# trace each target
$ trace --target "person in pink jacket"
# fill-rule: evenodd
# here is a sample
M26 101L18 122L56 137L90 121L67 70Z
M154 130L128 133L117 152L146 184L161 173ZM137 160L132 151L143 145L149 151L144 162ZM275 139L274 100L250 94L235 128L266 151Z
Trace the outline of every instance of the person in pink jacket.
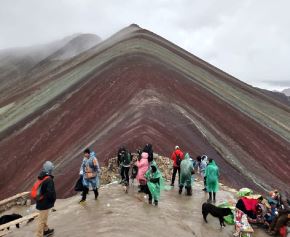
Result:
M149 154L145 152L142 152L141 157L141 159L137 161L138 172L137 177L136 177L140 185L140 190L137 192L142 192L149 195L149 201L150 199L152 203L152 196L147 185L147 181L145 177L145 174L149 168L149 164L148 160Z

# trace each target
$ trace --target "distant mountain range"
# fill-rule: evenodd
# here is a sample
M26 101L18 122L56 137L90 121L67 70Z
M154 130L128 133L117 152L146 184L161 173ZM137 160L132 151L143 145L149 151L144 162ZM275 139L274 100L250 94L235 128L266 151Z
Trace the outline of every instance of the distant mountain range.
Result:
M285 89L281 92L288 96L290 96L290 88L286 89Z
M215 159L220 169L221 181L229 186L237 188L248 187L263 193L274 188L289 192L290 174L290 108L288 98L277 93L262 90L248 85L159 36L134 24L123 29L104 41L94 35L77 35L51 44L23 49L17 49L0 51L0 199L28 189L35 180L45 159L53 161L56 167L55 180L59 197L66 197L72 194L74 184L79 172L83 149L89 146L96 152L100 162L104 164L108 158L115 156L119 146L124 144L132 151L148 143L152 143L154 151L169 157L176 144L193 158L204 153Z

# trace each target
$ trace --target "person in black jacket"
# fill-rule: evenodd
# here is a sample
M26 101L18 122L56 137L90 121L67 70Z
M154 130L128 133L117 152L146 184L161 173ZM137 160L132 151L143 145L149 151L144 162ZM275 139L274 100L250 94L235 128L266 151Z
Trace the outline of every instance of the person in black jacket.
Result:
M56 195L52 173L54 167L51 161L46 161L43 166L43 168L38 177L39 180L44 180L41 185L40 191L41 197L40 199L36 201L36 209L39 210L38 224L37 229L37 237L49 236L50 235L54 232L54 229L49 229L47 223L48 218L49 210L53 207L56 200Z

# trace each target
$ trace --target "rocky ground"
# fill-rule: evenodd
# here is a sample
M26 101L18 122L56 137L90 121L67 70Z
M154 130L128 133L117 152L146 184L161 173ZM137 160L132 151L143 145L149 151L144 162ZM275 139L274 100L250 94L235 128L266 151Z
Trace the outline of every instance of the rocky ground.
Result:
M101 168L101 184L107 184L111 183L120 179L119 172L119 168L117 162L117 157L115 157L108 160L108 165ZM168 158L163 156L159 156L158 154L154 154L154 159L156 162L159 168L162 173L165 180L170 180L171 176L172 165L172 161ZM137 154L133 154L132 164L134 164L137 160Z

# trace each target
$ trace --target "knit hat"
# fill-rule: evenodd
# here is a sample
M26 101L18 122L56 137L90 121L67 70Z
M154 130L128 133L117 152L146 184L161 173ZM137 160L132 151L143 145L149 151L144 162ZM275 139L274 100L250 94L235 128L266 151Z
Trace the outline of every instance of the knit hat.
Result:
M52 162L50 161L46 161L43 166L43 170L47 175L51 175L54 168L54 166Z
M180 149L178 145L176 145L175 148L175 150Z

